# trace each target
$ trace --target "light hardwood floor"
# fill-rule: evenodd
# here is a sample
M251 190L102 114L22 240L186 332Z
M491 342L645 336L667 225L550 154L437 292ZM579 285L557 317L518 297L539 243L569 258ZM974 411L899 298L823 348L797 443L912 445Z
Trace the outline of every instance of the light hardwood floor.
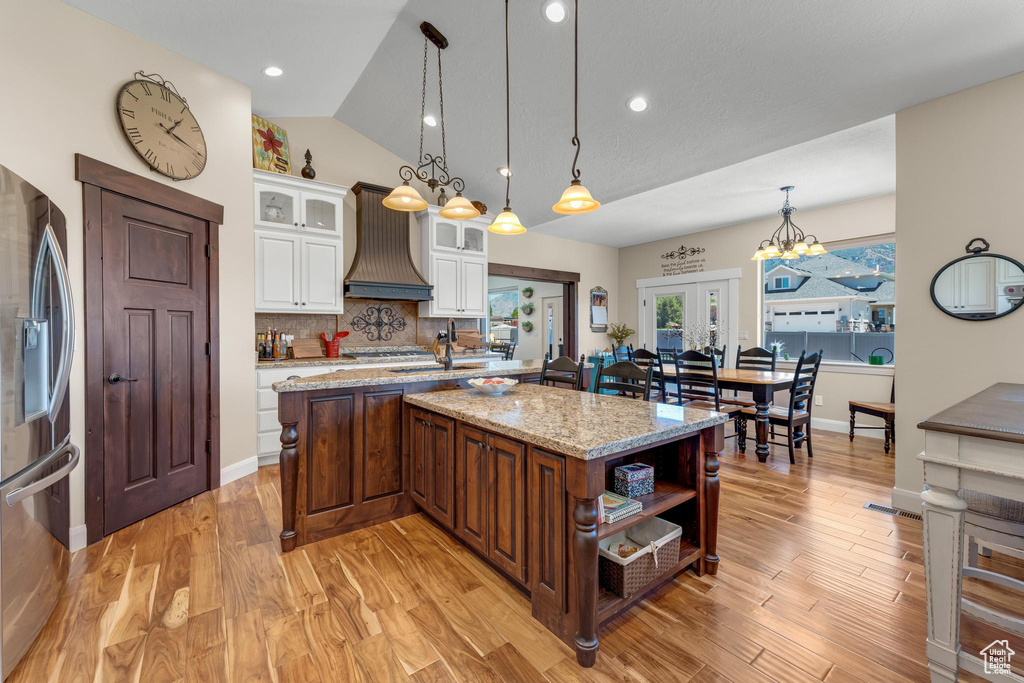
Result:
M864 510L865 501L887 503L893 480L893 459L882 454L881 441L815 431L815 460L790 466L784 449L776 447L766 465L735 452L735 439L727 440L723 456L720 540L721 569L717 577L683 575L602 630L598 665L590 671L578 668L569 649L531 618L528 600L420 514L281 554L276 536L281 527L278 473L273 467L171 508L74 555L68 587L43 633L9 681L376 681L582 681L853 681L927 681L924 645L926 622L920 522ZM976 651L1001 635L986 625L965 621L964 647ZM976 598L1024 612L1024 601L969 585ZM1023 579L1024 564L996 562L987 565ZM1011 638L1011 645L1024 660L1024 641Z

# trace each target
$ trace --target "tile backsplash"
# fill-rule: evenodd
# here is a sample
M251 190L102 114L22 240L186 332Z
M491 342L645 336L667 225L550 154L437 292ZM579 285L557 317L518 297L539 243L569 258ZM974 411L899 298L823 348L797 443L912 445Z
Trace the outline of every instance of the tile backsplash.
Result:
M342 340L342 346L355 347L429 345L440 330L444 330L446 318L419 318L418 313L418 304L414 302L345 299L345 313L340 315L270 313L256 313L255 318L255 333L265 332L269 327L299 338L319 338L321 332L331 338L337 330L349 330L349 336ZM475 327L472 320L459 321L459 328ZM386 323L379 329L374 323L378 317L377 307L381 307L379 318Z

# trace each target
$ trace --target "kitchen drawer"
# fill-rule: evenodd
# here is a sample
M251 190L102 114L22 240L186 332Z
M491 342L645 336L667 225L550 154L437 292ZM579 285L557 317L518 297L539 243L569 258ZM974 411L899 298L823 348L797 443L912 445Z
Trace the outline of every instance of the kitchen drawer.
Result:
M257 415L257 430L260 434L268 432L273 432L279 435L281 430L281 426L278 417L277 409L268 411L259 411Z
M271 389L257 389L257 408L259 411L268 410L272 410L276 411L278 406L278 395Z
M257 388L262 389L271 387L273 383L286 380L290 377L296 376L303 378L331 372L333 369L326 366L319 366L317 367L291 367L267 369L257 369Z

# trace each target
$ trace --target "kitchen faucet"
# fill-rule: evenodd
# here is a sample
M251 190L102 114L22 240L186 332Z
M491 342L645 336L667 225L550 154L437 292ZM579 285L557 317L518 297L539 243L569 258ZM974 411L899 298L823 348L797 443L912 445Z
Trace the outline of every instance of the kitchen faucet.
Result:
M445 354L443 358L439 358L435 353L435 361L443 364L445 369L449 371L453 370L454 362L452 344L458 342L458 336L455 327L455 322L454 318L448 318L445 331L439 332L437 337L437 341L445 338Z

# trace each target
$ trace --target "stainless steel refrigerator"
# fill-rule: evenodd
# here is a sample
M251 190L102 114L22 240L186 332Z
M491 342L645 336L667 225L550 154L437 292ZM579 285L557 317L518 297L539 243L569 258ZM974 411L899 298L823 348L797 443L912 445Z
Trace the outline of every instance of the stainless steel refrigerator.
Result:
M74 342L74 313L65 259L66 227L64 215L41 191L0 165L0 535L0 615L2 674L5 679L25 654L53 611L68 576L69 495L68 476L79 462L79 449L70 442L68 386Z

